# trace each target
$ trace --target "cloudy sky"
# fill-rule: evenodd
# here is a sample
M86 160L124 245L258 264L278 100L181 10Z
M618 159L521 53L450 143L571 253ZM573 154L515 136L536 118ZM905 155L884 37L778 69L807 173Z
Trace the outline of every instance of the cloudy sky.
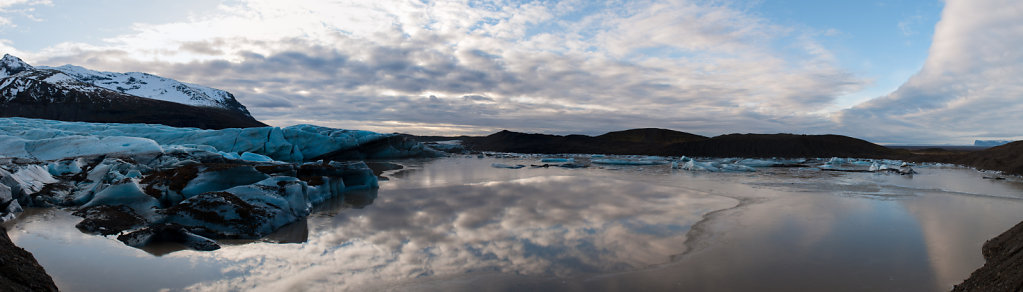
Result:
M14 54L35 65L73 64L104 71L141 71L231 91L260 120L276 126L309 123L335 127L421 134L485 134L502 129L530 132L595 134L628 128L660 127L707 135L741 132L838 133L881 143L971 143L975 139L1023 139L1023 62L1023 2L1015 0L888 0L854 1L785 0L551 1L435 1L419 0L355 1L187 0L183 1L71 0L0 0L0 52Z

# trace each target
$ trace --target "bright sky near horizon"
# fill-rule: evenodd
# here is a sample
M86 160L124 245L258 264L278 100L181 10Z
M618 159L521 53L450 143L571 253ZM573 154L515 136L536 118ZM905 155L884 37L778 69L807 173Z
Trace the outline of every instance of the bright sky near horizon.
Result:
M0 52L18 56L35 66L73 64L102 71L141 71L231 91L261 121L278 126L306 123L335 127L419 134L485 134L504 129L528 132L597 134L630 128L657 127L710 135L738 132L837 133L881 143L965 144L977 139L1023 139L1023 51L1023 0L893 0L859 1L782 0L556 1L304 1L241 0L127 1L0 0Z

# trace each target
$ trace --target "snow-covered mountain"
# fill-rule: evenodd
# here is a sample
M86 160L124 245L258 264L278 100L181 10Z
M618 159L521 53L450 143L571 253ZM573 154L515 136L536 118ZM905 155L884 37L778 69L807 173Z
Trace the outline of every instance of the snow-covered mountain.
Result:
M244 106L226 91L178 81L145 73L132 72L128 73L101 72L71 65L56 67L33 67L15 56L4 55L0 62L0 117L25 117L72 121L138 123L149 123L202 128L224 128L266 126L254 119Z
M238 102L232 94L225 91L199 85L180 82L175 80L140 72L117 73L96 71L73 65L65 65L57 67L38 67L42 69L46 69L58 71L81 82L126 94L196 106L209 107L218 107L241 112L249 116L249 113L245 107Z

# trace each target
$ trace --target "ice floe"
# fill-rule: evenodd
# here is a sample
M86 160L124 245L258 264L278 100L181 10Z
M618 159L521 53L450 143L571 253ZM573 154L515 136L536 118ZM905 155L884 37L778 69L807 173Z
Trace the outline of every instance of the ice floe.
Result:
M525 165L518 164L514 165L505 164L499 163L494 163L490 165L495 168L517 169L520 169L525 167Z

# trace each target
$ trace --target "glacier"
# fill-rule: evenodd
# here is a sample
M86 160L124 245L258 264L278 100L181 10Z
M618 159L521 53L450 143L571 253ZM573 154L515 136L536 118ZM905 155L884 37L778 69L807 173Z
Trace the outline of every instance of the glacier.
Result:
M198 250L217 249L216 238L260 238L283 226L307 216L315 205L353 190L373 190L379 187L377 178L365 163L347 159L423 157L439 156L441 152L397 135L337 129L308 125L238 129L206 130L143 124L113 124L57 121L21 118L0 118L0 222L12 219L25 207L66 207L76 209L75 214L85 218L78 226L83 231L107 235L118 235L118 239L131 246L141 247L155 241L177 241Z
M338 129L309 125L299 125L282 128L278 127L234 128L218 130L205 130L193 128L181 128L160 125L72 122L22 118L0 118L0 151L4 156L42 160L46 161L80 156L129 154L133 156L146 155L158 155L164 147L172 146L195 147L222 152L227 158L249 160L254 159L264 161L268 158L278 161L295 162L334 158L351 159L384 158L396 158L418 156L444 156L441 152L397 134L384 134L367 131ZM75 147L66 147L71 143Z

